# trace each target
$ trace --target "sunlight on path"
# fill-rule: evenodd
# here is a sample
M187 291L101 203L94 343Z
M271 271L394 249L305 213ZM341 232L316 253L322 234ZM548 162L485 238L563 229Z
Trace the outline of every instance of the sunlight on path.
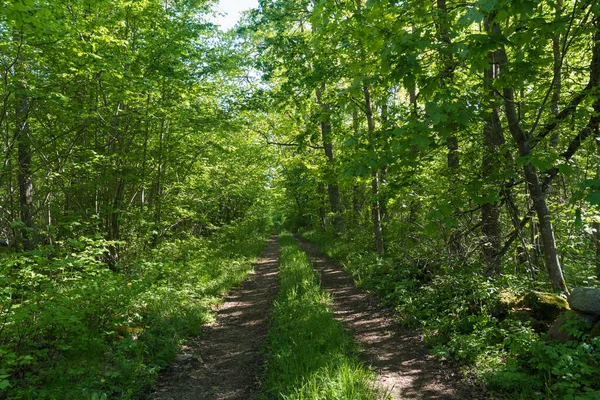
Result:
M333 295L334 312L336 317L352 332L356 341L360 344L362 357L379 375L379 384L389 392L393 399L480 399L478 391L461 382L458 372L452 366L443 364L428 353L418 332L401 328L394 323L392 314L380 305L376 298L356 287L351 277L338 265L326 256L322 254L317 246L302 240L298 240L316 269L321 275L322 287Z
M268 328L268 323L274 297L278 289L278 256L279 248L276 238L271 238L262 257L255 265L255 273L238 288L228 295L217 313L216 322L205 327L201 336L188 346L184 348L184 352L159 380L155 393L151 396L151 400L249 400L258 396L257 378L261 372L262 362L261 353Z

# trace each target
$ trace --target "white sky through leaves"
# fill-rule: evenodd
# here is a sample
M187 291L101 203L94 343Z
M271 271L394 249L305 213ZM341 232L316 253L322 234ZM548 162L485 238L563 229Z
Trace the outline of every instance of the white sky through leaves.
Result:
M220 25L222 30L227 30L231 28L240 20L241 12L249 9L258 7L258 0L220 0L217 9L218 11L227 14L223 16L217 16L215 20L216 24Z

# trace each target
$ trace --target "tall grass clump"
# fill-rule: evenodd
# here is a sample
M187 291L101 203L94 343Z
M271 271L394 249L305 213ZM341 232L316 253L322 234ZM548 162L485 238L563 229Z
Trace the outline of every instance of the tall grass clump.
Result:
M281 289L275 303L273 320L268 339L266 351L267 357L263 399L375 399L379 396L374 387L374 374L359 362L357 356L357 347L338 321L333 318L330 296L322 291L312 267L294 239L288 234L280 235L281 253L280 277Z

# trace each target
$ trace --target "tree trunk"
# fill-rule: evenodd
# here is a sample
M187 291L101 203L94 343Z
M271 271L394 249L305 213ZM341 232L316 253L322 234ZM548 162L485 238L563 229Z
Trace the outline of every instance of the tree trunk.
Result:
M559 108L559 103L562 86L562 78L561 74L562 64L562 58L560 45L561 35L557 33L552 39L553 59L553 83L554 81L553 92L551 102L551 110L554 115L558 116L560 111ZM562 6L563 8L562 0L557 0L555 6L555 19L558 20L562 13ZM553 132L550 142L552 147L558 146L558 141L559 139L558 132Z
M483 142L482 177L492 187L497 179L500 160L498 156L501 145L505 142L500 116L500 105L493 87L493 82L499 74L499 66L496 59L496 52L490 52L488 56L490 64L484 73L484 95L486 99L488 109L485 116L483 134ZM502 241L500 219L501 205L497 202L484 204L482 208L482 231L484 244L482 250L486 266L485 273L489 275L500 275ZM485 24L486 28L489 32L489 23L486 19Z
M331 212L334 214L333 221L334 228L337 233L345 233L345 226L343 214L343 206L341 201L341 197L336 175L335 162L332 140L332 128L330 120L330 111L328 105L323 102L323 93L325 89L325 84L316 90L317 101L321 108L321 132L324 151L327 158L327 185L330 208Z
M164 154L165 150L165 140L167 125L167 123L164 118L161 122L159 140L159 148L158 161L156 173L156 179L154 185L154 221L155 225L152 243L152 247L156 248L158 246L160 239L160 226L162 219L163 176L165 172L165 165L166 163Z
M123 200L124 196L125 182L123 179L118 179L116 185L114 197L112 198L111 210L108 233L108 239L115 242L121 239L120 230L120 218L122 211ZM114 271L116 270L116 266L119 258L119 246L115 243L114 243L109 246L108 264L110 269Z
M23 226L21 230L22 244L23 250L27 251L35 249L35 228L33 198L33 185L31 169L32 156L31 143L28 115L30 107L30 101L26 93L25 79L26 71L26 67L21 50L15 65L15 77L16 81L15 90L16 107L15 112L15 142L17 143L18 163L18 181L20 204L20 215ZM14 40L22 46L24 40L22 31L15 31Z
M371 168L371 183L372 201L371 203L372 219L373 226L377 251L379 255L384 255L384 243L379 198L379 175L378 168L375 166ZM367 117L368 129L368 139L372 151L375 152L374 134L375 128L371 98L369 88L365 85L363 85L363 89L365 101L365 112Z
M593 225L594 231L595 229L594 236L596 257L596 276L599 281L600 279L600 222L595 222ZM596 174L595 178L600 181L600 140L596 140L597 154L597 161ZM600 187L596 189L600 191Z
M385 225L388 225L390 222L390 218L387 207L388 201L387 185L388 175L388 166L389 165L385 164L380 167L380 206L381 218ZM381 119L382 129L385 133L389 129L388 106L387 101L388 103L387 91L384 97L381 109ZM386 146L387 148L387 141Z
M540 232L544 254L544 258L553 289L564 293L568 293L568 289L565 282L561 266L558 257L554 232L551 219L551 215L547 206L546 199L536 168L531 163L527 163L524 167L524 174L534 208L538 218ZM522 129L515 107L514 90L510 87L504 87L503 92L505 111L508 122L509 130L518 147L520 156L524 158L531 154L530 135ZM498 64L501 68L507 61L506 49L502 46L497 50ZM491 26L490 32L492 36L500 37L502 36L499 24L495 23Z
M355 228L359 226L360 215L362 214L362 210L360 198L362 197L361 192L359 185L359 182L355 182L353 186L352 198L353 216L353 224ZM352 115L354 136L358 139L359 133L359 125L358 110L355 108ZM359 151L360 145L357 139L356 150Z
M452 52L447 47L452 43L448 33L448 14L446 0L437 0L438 16L439 20L437 24L438 38L442 45L440 48L439 53L442 65L442 70L440 75L441 87L442 91L447 91L450 83L452 82L454 73L454 64ZM455 177L460 165L459 152L459 144L455 130L449 127L449 135L446 139L447 153L447 165L451 176Z

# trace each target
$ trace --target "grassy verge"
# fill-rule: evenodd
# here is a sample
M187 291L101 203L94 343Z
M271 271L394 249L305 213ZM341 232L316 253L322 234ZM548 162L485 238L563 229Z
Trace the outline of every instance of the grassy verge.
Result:
M110 271L102 259L107 243L101 239L85 238L54 248L13 255L0 259L0 399L134 399L143 397L161 369L173 359L188 336L199 334L204 323L212 319L211 306L221 301L222 295L244 278L264 244L264 237L270 230L270 226L249 221L225 228L211 238L189 238L166 243L146 254L144 258L123 264L119 272Z
M279 237L282 248L280 270L281 289L276 301L272 326L269 333L267 349L266 375L263 383L265 391L263 399L376 399L377 395L373 388L374 376L372 372L360 364L357 358L356 346L338 321L332 317L330 297L320 289L316 275L297 243L289 234L284 234Z

